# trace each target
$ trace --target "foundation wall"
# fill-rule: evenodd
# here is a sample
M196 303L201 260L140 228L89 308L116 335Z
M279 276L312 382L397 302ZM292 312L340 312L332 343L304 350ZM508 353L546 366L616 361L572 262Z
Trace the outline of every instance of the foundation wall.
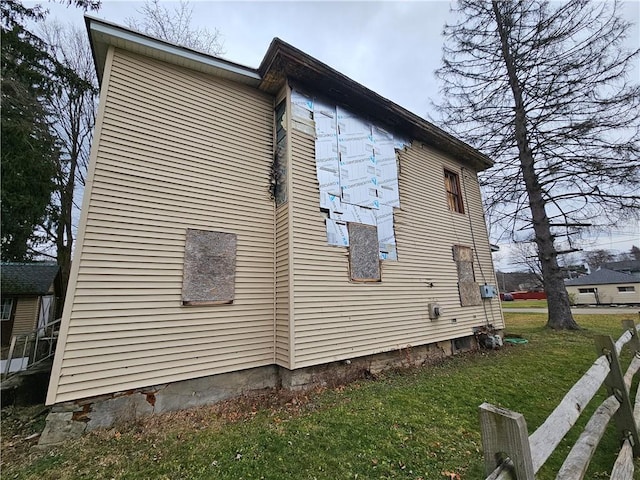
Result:
M53 406L47 418L47 423L39 441L41 447L55 445L98 428L108 428L115 425L139 420L151 415L208 405L260 390L279 388L297 390L319 386L335 386L363 378L370 378L386 370L425 366L465 350L454 346L453 341L443 341L432 344L406 348L327 364L291 370L275 365L260 367L122 392L93 398L59 403ZM478 348L474 337L464 337L470 341L461 342L473 350Z

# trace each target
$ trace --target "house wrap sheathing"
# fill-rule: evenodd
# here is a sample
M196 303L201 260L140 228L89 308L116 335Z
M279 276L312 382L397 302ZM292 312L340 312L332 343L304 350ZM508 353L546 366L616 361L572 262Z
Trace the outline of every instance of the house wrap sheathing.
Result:
M103 21L87 20L101 86L100 103L77 244L47 401L51 405L267 366L287 371L471 336L478 327L504 328L499 302L484 285L496 285L476 172L492 166L488 158L438 128L278 39L273 40L259 69L253 69L153 39Z

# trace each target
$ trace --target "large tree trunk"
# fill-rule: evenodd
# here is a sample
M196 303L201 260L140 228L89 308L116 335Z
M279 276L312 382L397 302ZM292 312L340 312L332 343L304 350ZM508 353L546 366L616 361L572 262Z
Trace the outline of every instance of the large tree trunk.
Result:
M71 260L73 245L72 215L73 203L73 194L75 186L75 175L77 164L77 153L73 149L70 164L69 178L61 183L60 187L60 212L56 232L57 263L60 268L62 291L61 290L62 305L66 297L66 293L70 276L71 264Z
M507 68L510 86L512 91L515 105L514 110L515 114L514 123L516 140L518 148L520 164L528 196L539 259L541 264L544 288L547 297L548 309L548 318L547 327L558 329L576 329L580 328L573 318L563 276L557 262L557 252L555 248L549 220L545 210L546 203L534 167L534 159L529 144L527 132L527 121L522 92L518 79L513 56L510 47L507 28L496 0L492 2L501 41L502 53Z

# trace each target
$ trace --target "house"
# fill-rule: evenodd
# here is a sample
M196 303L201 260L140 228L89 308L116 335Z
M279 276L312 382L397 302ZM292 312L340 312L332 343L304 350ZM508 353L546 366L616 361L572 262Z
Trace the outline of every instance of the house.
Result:
M624 260L626 261L609 262L604 264L603 268L628 274L640 279L640 260Z
M504 272L498 271L496 274L498 280L498 284L502 292L529 291L543 291L542 282L539 275L533 272L528 272L524 271L520 272Z
M382 357L442 354L469 347L478 328L504 328L476 173L492 166L492 160L442 130L277 38L272 42L257 70L160 41L91 17L87 24L101 86L100 103L76 250L47 401L59 416L93 402L86 428L108 424L114 419L206 403L219 398L219 393L273 385L296 387L331 374L327 367L368 369Z
M57 302L56 296L60 289L59 267L54 263L2 263L0 267L1 280L2 322L1 338L3 347L9 346L11 339L14 335L29 333L55 319Z
M575 279L565 281L567 291L577 305L586 304L593 304L597 305L606 304L640 304L640 279L628 274L607 269L601 268L588 275L583 276Z

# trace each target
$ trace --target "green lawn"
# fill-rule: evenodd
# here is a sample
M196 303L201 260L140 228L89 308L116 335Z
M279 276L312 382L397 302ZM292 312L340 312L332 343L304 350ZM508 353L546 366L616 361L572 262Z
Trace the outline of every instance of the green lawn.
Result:
M516 308L547 308L547 300L515 300L513 301L502 301L501 305L503 309Z
M477 408L486 401L524 413L531 433L541 423L595 359L592 337L595 333L611 334L616 340L622 332L620 315L585 315L576 317L585 330L578 332L545 331L546 314L526 314L506 313L507 332L529 339L529 343L495 351L461 355L432 366L388 374L378 378L318 392L270 394L186 412L156 416L150 420L89 434L78 440L44 452L27 451L28 442L12 431L10 419L19 413L9 410L3 413L2 478L33 479L297 479L400 479L445 480L458 477L473 480L484 478ZM586 477L592 479L608 478L619 445L613 427L609 428ZM570 444L580 433L573 430L538 476L538 480L553 479ZM589 405L588 414L597 406ZM21 435L31 433L23 428Z

